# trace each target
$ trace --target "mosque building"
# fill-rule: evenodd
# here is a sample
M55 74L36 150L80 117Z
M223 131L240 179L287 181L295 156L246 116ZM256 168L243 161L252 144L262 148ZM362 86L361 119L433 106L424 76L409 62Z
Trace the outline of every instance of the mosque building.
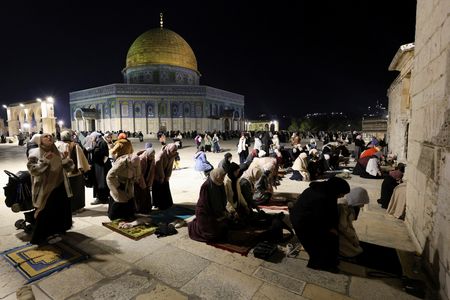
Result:
M75 130L90 131L96 130L107 131L115 131L122 130L147 134L155 133L161 131L183 131L244 130L244 96L231 92L200 84L200 76L195 55L188 43L178 34L164 27L161 14L160 28L154 28L140 35L133 43L129 49L126 59L126 65L123 71L124 83L112 84L78 91L70 92L71 128Z

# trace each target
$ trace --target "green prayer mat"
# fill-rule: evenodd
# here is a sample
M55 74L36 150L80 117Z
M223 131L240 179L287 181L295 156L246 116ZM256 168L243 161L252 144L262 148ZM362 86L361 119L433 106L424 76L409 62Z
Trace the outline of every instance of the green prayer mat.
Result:
M146 225L144 224L140 225L130 228L119 228L119 223L124 221L120 219L109 222L103 222L102 225L114 231L127 237L134 240L139 240L154 233L156 231L157 227L158 226L150 225Z

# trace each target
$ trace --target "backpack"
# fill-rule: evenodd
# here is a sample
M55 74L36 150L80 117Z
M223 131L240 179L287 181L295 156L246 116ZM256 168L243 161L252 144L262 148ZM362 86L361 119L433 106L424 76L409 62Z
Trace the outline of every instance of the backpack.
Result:
M8 175L9 179L8 182L4 188L5 202L6 206L12 208L10 209L14 212L24 211L34 209L32 201L31 186L31 174L27 171L20 171L15 174L6 170L3 171Z

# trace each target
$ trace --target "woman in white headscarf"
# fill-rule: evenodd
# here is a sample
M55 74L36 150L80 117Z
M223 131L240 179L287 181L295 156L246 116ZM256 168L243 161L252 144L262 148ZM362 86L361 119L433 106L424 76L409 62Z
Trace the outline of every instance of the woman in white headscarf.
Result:
M353 223L357 218L359 214L360 208L369 203L368 191L361 187L357 187L350 190L350 191L346 196L347 203L340 204L338 205L339 217L339 223L338 227L339 237L339 252L341 256L348 257L353 257L363 252L363 250L359 244L359 240L354 227L353 228Z
M308 165L307 154L303 151L295 160L292 168L294 172L290 179L292 180L309 181L310 181L310 175L308 169Z
M69 198L72 196L69 182L63 170L69 172L73 170L74 164L67 151L61 154L54 144L52 134L35 134L31 141L39 146L30 150L28 160L27 167L31 175L32 187L32 198L33 206L36 208L34 216L36 221L33 230L30 243L35 244L41 244L46 242L53 243L61 240L60 234L63 234L72 227L72 223L71 204Z

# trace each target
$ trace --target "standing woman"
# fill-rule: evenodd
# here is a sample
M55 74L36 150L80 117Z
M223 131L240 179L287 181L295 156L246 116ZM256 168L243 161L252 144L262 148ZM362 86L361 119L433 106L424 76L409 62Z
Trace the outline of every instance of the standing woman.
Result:
M154 180L155 170L155 151L152 147L151 143L146 143L145 147L146 149L138 152L137 155L140 159L141 175L139 179L138 183L135 184L135 198L136 212L142 214L150 214L152 206L151 189Z
M55 145L51 134L35 134L31 141L39 146L30 150L28 160L27 167L31 175L32 183L32 200L33 204L36 209L34 216L36 220L31 239L31 244L41 244L45 242L54 243L62 240L58 235L63 234L72 227L72 221L71 206L69 198L72 196L69 182L62 169L68 172L72 171L74 167L73 161L69 158L69 152L64 152L61 156Z
M71 209L73 213L81 212L85 206L85 189L83 173L90 170L90 166L82 148L78 144L72 140L72 135L71 131L62 131L61 134L61 141L63 142L58 148L62 156L66 151L67 151L71 160L72 160L74 164L74 168L71 172L66 172L66 176L68 177L73 195L71 199Z
M161 211L170 208L173 204L169 183L169 180L172 172L174 160L177 155L177 147L175 143L170 143L162 148L160 152L157 154L155 162L155 175L152 190L153 202L153 206L158 207Z

